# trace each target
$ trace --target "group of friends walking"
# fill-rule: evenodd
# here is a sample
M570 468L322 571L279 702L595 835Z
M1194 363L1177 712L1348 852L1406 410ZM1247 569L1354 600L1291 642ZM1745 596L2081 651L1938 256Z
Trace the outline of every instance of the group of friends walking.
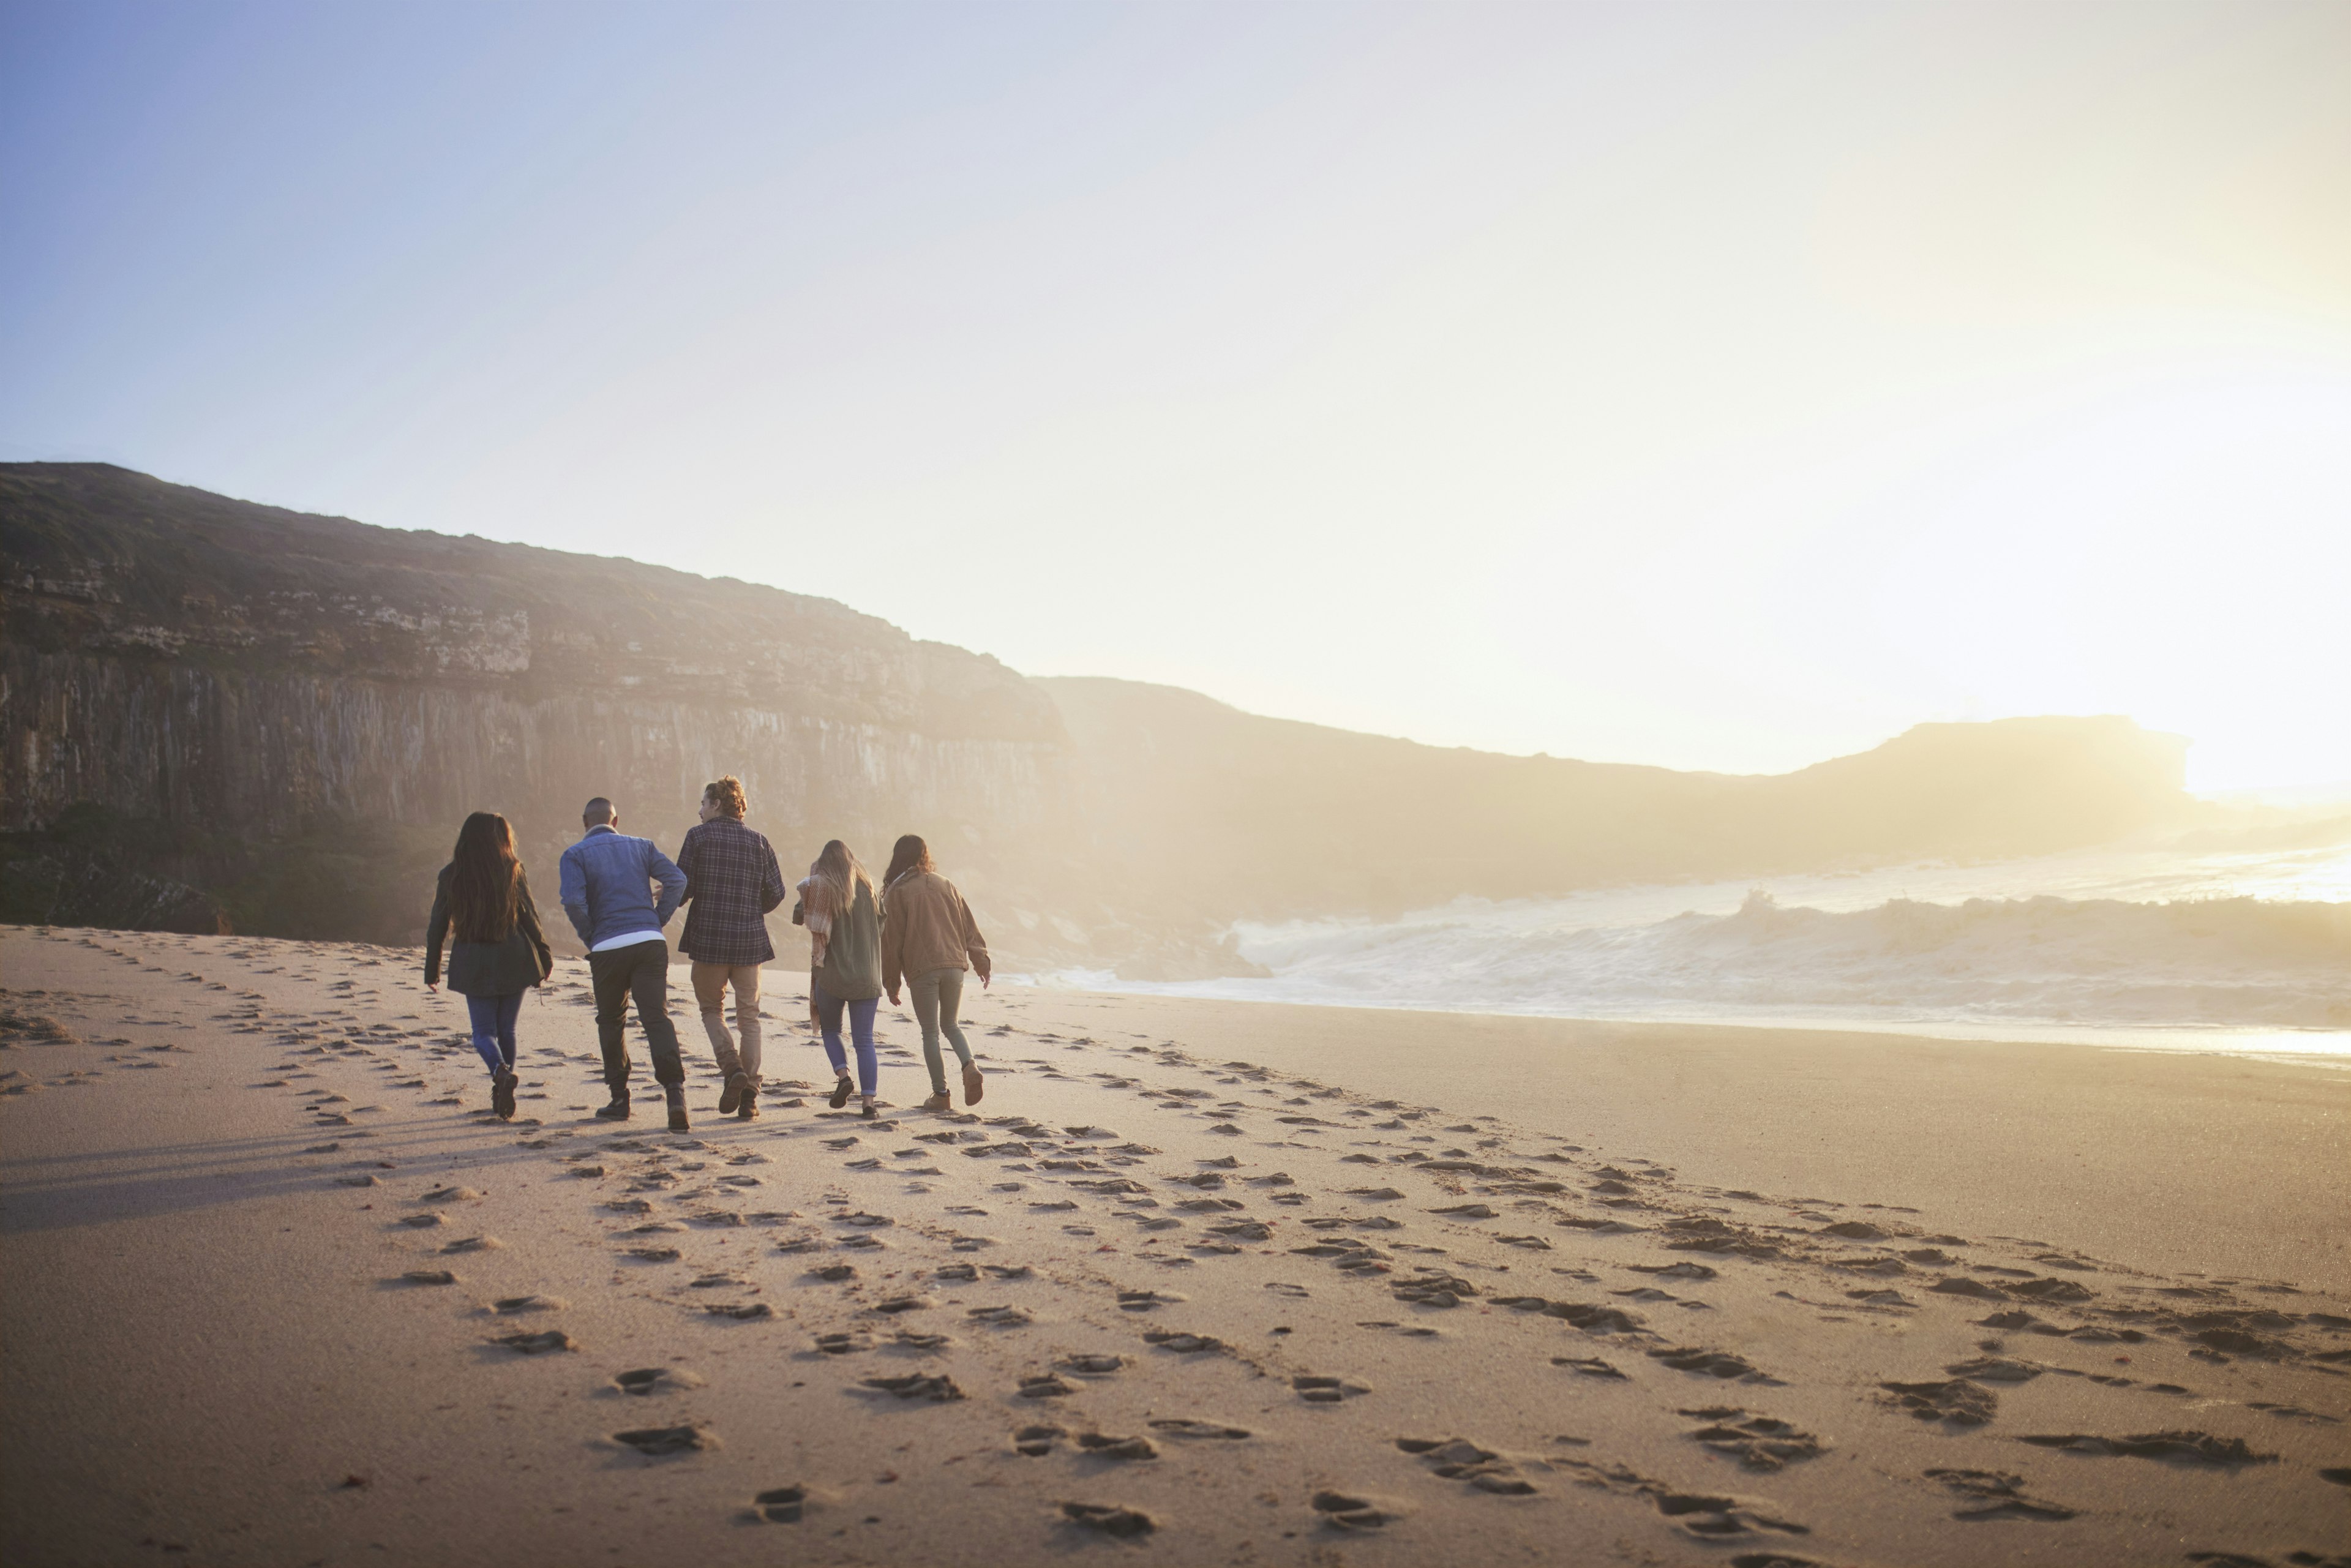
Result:
M674 862L651 840L621 834L614 803L599 796L583 809L583 836L560 857L559 903L588 952L603 1074L611 1100L596 1116L625 1121L632 1113L624 1015L633 1002L673 1131L691 1130L680 1045L668 1012L669 946L662 933L681 905L688 911L679 944L715 1061L725 1080L718 1113L757 1119L763 1069L761 967L775 956L764 917L781 905L788 891L771 842L744 823L747 802L740 781L730 776L708 784ZM960 892L936 870L923 838L901 836L879 884L841 840L829 841L797 887L791 919L810 935L810 1014L837 1078L829 1103L837 1109L859 1094L865 1118L877 1115L878 1068L872 1031L881 997L913 1002L932 1089L925 1111L950 1107L940 1040L959 1058L966 1105L979 1103L985 1083L958 1023L965 974L990 982L990 953ZM450 863L441 871L427 929L424 982L437 993L448 946L447 985L468 1000L474 1045L492 1074L492 1109L503 1120L516 1113L517 1028L522 998L552 973L552 955L506 818L475 811L463 823ZM725 1017L728 992L734 999L732 1032Z

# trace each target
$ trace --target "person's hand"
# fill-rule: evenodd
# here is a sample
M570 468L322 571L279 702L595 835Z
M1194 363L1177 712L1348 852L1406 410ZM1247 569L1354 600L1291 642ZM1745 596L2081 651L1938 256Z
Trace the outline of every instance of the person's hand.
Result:
M992 971L982 973L980 977L984 992L989 990L992 980Z
M437 996L439 992L439 987L437 983L432 982L426 982L425 988L429 994Z
M899 994L892 991L889 996L890 1004L895 1007L903 1006Z

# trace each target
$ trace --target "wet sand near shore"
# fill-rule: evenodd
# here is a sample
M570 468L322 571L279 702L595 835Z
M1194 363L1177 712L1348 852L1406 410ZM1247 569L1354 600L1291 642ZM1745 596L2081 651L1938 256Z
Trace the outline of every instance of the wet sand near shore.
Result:
M2314 1070L2109 1053L2112 1088L2002 1048L1873 1063L1852 1038L1449 1019L1441 1053L1424 1017L1002 990L965 999L989 1091L974 1111L925 1116L911 1020L884 1011L884 1120L868 1124L789 1082L828 1078L781 971L771 971L768 1105L757 1123L717 1118L706 1047L681 998L696 1128L673 1136L643 1095L633 1123L604 1124L584 964L569 961L523 1014L521 1114L496 1123L458 1004L423 994L413 954L329 945L16 928L0 933L1 1558L13 1563L2351 1563L2351 1310L2340 1287L2341 1145L2343 1087ZM2212 1192L2219 1226L2162 1187L2158 1170ZM2081 1161L2027 1147L2053 1124L2075 1129ZM2073 1166L2071 1207L2033 1196ZM2205 1152L2223 1139L2257 1149L2233 1166ZM2153 1219L2112 1200L2136 1178Z

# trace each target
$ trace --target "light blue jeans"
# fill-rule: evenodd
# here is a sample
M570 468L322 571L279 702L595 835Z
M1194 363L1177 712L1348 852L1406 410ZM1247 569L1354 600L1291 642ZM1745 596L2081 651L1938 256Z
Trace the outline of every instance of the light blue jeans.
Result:
M857 1058L861 1094L870 1097L877 1093L878 1068L872 1031L880 998L847 1001L830 996L812 976L811 984L825 1051L837 1075L845 1075L849 1070L841 1033L843 1011L846 1008Z

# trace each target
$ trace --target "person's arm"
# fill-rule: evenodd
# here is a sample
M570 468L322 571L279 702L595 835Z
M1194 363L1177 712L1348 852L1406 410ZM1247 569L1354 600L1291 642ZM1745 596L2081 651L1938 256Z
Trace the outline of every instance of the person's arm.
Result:
M583 860L576 845L565 851L559 861L559 897L566 914L584 946L592 949L594 946L593 921L588 897L588 887Z
M437 992L441 973L441 956L444 944L447 936L450 920L448 905L448 880L444 876L439 880L428 923L424 980L428 991Z
M985 938L979 931L967 903L956 889L955 895L956 912L964 947L976 973L981 977L985 989L992 977L992 961Z
M771 913L782 903L786 890L779 865L771 845L765 845L764 849L760 887L762 914Z
M676 861L677 868L686 880L686 885L680 903L691 902L698 893L694 883L696 864L700 857L697 836L701 831L698 827L688 831L684 839Z
M540 984L552 972L552 956L525 874L517 878L517 921L536 953L540 975Z
M649 875L660 882L662 890L655 905L657 926L664 926L679 907L686 888L686 877L674 862L648 839L647 845Z
M893 1006L900 1005L901 971L904 944L904 917L892 921L885 905L880 929L880 943L883 986Z

